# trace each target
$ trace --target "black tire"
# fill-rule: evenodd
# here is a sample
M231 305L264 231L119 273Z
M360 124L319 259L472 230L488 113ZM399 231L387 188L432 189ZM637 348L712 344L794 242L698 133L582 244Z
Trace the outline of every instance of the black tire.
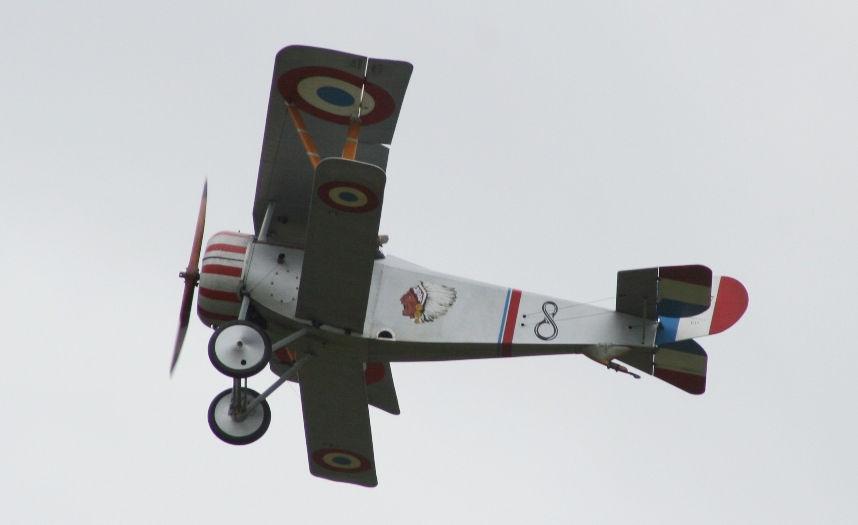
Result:
M246 378L255 375L264 369L270 361L272 353L272 347L270 339L266 332L257 325L247 321L239 320L235 320L220 325L210 338L208 346L208 355L211 363L218 371L231 378ZM264 341L264 356L262 360L253 367L242 369L233 368L222 362L217 356L215 343L219 335L226 329L236 325L242 325L250 327L257 331Z
M208 410L208 424L213 433L221 440L232 445L246 445L254 442L264 435L270 425L271 417L271 411L267 400L264 400L258 405L257 410L262 409L262 420L258 427L248 433L239 435L231 434L220 426L217 421L218 417L217 411L220 403L224 398L231 395L232 388L225 390L216 396L212 401ZM254 399L260 395L252 389L241 387L245 393L250 395L250 400Z

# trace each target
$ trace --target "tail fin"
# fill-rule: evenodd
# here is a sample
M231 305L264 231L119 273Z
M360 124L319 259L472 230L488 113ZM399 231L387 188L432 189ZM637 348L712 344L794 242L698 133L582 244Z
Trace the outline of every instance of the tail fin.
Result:
M697 395L705 393L708 357L703 348L694 340L688 340L667 344L651 350L642 348L635 348L616 359L643 372L654 376L668 383L689 393Z
M747 309L749 300L747 290L738 280L727 276L713 277L711 294L714 299L712 306L700 314L688 317L672 316L659 316L659 326L655 345L660 346L678 341L719 333L731 327L740 319Z
M713 276L710 269L701 265L685 265L622 271L617 273L617 288L616 311L654 321L660 321L655 343L659 347L665 344L718 333L732 326L742 317L748 306L748 292L737 279L725 276Z

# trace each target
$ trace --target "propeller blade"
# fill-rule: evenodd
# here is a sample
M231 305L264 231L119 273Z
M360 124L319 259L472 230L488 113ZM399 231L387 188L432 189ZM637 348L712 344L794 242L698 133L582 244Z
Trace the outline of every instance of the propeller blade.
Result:
M174 346L170 369L170 374L172 375L179 357L189 324L190 312L193 299L194 285L188 282L185 286L181 306L179 320L179 324L175 341Z
M207 199L207 180L204 184L191 252L187 268L179 276L185 280L184 290L179 315L179 324L174 346L170 369L171 376L178 360L188 328L195 287L199 280L199 263L205 224L205 219Z
M194 270L198 276L198 265L200 257L204 231L207 199L207 180L205 180L199 209L192 249L187 270L189 271Z

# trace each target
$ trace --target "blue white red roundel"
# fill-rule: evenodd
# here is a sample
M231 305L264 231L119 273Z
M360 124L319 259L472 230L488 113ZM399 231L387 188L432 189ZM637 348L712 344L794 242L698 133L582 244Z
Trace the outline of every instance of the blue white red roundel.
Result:
M395 106L394 100L389 93L377 85L367 82L362 78L340 70L324 67L303 67L290 70L279 77L277 84L279 90L284 99L310 114L333 123L347 125L355 113L363 91L360 115L361 124L367 125L379 122L387 118L393 113Z
M365 471L371 468L370 462L365 458L359 454L347 450L327 448L316 450L312 455L314 463L326 469L338 472L355 473Z
M371 211L377 208L379 200L375 193L365 186L357 183L341 181L333 181L321 185L318 190L318 196L324 203L333 208L342 211L354 213L361 213Z

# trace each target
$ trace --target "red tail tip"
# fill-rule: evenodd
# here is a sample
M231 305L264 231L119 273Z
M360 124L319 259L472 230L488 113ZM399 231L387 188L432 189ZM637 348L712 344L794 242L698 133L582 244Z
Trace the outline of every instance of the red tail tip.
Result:
M743 315L747 309L749 301L748 292L742 283L732 277L721 276L717 296L715 301L714 310L709 333L712 334L720 333L734 325Z

